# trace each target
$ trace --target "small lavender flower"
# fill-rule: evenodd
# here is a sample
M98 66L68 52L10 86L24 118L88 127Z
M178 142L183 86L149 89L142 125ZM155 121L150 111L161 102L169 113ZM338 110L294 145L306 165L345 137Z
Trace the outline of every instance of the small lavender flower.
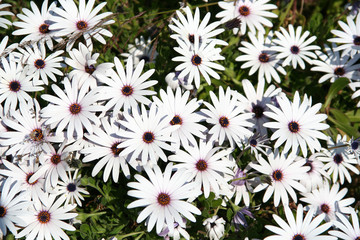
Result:
M248 225L245 216L246 215L252 218L254 218L253 214L250 211L248 207L245 207L243 208L237 212L236 213L232 221L232 222L235 226L236 231L239 231L240 229L240 225L241 225L246 228L248 227Z

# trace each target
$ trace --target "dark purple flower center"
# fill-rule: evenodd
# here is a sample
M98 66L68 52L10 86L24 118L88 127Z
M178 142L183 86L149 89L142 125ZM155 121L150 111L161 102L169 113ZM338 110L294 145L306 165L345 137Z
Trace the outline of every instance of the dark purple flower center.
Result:
M81 20L77 22L76 25L77 29L81 31L81 30L85 30L88 26L87 22L86 22L82 20Z
M80 105L76 103L72 104L71 104L69 108L70 113L74 115L76 115L80 113L81 111L81 105Z
M281 181L283 178L283 172L282 174L281 170L275 170L272 174L273 179L276 181Z
M356 141L355 141L351 143L351 146L352 150L357 150L359 146L359 143Z
M170 125L182 125L182 119L179 115L175 115L170 122Z
M354 45L358 45L356 46L360 45L360 36L355 36L353 40Z
M259 118L258 119L262 117L263 116L264 108L260 105L256 104L258 105L254 105L252 108L252 112L255 114L255 118Z
M199 160L196 164L196 168L200 171L205 171L207 168L207 163L206 161L201 159L202 160Z
M91 66L86 65L85 68L85 72L91 75L96 69L94 65L89 65Z
M342 67L338 67L334 70L334 74L338 76L343 76L345 73L345 69Z
M45 66L45 61L42 59L37 59L36 61L35 59L34 66L38 69L43 69Z
M118 146L120 143L121 142L117 142L115 143L111 146L111 150L113 154L116 158L117 155L118 157L119 155L123 149L124 148L118 148Z
M35 181L31 183L30 184L29 180L34 173L32 172L28 173L26 176L26 180L27 184L31 185L35 185L38 181L38 180Z
M303 165L305 166L309 166L310 168L307 172L307 173L311 173L313 170L313 166L312 161L311 161L308 159L307 159L305 164Z
M257 140L255 139L251 139L250 142L249 142L252 147L256 147L257 145Z
M42 130L39 128L35 129L30 133L30 135L31 140L38 142L42 141L44 137L43 134Z
M121 90L123 95L125 96L129 96L133 94L133 90L132 86L128 85L124 85L126 86L123 86L122 90Z
M45 210L41 211L40 211L37 216L38 221L42 224L45 224L49 222L51 217L49 212Z
M165 206L169 204L171 199L169 195L165 193L160 193L158 196L157 200L158 202L161 206Z
M238 10L240 14L240 15L244 16L248 16L250 14L250 10L249 7L248 7L244 5L238 8L240 9Z
M292 54L298 54L300 51L299 47L294 45L295 46L291 46L290 50Z
M40 25L39 28L39 32L43 34L46 34L50 32L49 28L49 24L44 23Z
M270 59L268 54L263 52L263 53L260 54L258 58L261 63L265 63L269 62Z
M151 132L145 132L143 135L143 141L148 144L152 143L155 139L155 137L153 133Z
M336 164L340 164L343 160L343 158L341 154L335 154L335 157L334 155L333 159Z
M225 128L226 127L228 127L230 123L228 118L224 116L223 116L219 118L219 122L221 126Z
M70 192L74 192L76 189L76 184L72 183L69 183L67 186L67 190Z
M193 65L197 66L201 64L202 62L202 60L200 56L196 55L194 55L193 57L192 55L191 61Z
M288 126L289 131L293 133L297 133L300 129L300 128L299 124L295 121L293 121L289 123Z
M14 92L18 92L21 88L21 85L19 81L15 80L14 80L9 83L9 87L10 91Z
M301 234L297 234L293 236L292 240L306 240L306 238Z
M150 60L149 56L145 55L143 55L140 57L140 61L143 60L145 61L145 63L149 62Z
M58 154L54 154L53 156L52 154L50 161L55 165L59 164L61 161L61 156Z
M329 213L330 209L330 207L326 204L322 204L320 207L321 211L327 214Z
M1 218L5 216L7 212L7 210L4 206L0 206L0 216Z

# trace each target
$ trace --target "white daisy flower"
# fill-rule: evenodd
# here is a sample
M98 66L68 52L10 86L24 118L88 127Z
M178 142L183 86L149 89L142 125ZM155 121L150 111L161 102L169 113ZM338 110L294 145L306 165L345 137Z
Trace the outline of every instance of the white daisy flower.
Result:
M92 175L93 177L99 173L102 168L104 168L103 177L104 182L108 181L111 171L114 182L118 182L120 169L121 169L124 175L128 178L130 177L130 173L129 168L127 162L127 156L121 156L120 153L123 149L117 147L124 140L118 136L119 128L111 118L109 123L106 117L101 119L101 128L96 126L92 135L86 135L85 137L94 144L94 146L85 148L80 151L86 156L81 160L85 163L97 160L97 162L92 171Z
M257 38L254 33L250 32L248 35L252 43L245 41L240 42L245 47L240 47L239 50L244 53L235 59L237 61L246 61L240 68L251 68L248 75L251 75L258 71L258 80L261 81L265 78L268 83L270 83L273 77L273 79L280 84L281 80L277 72L279 72L284 75L287 75L283 67L279 65L280 61L276 57L275 51L274 51L272 46L270 46L271 38L270 34L265 38L263 34L259 32Z
M225 226L224 226L226 222L223 218L216 215L215 215L212 217L207 219L203 222L203 226L204 225L208 236L210 240L219 240L223 237L225 229Z
M238 105L237 99L234 95L233 91L228 87L225 93L223 89L220 85L219 90L219 100L216 96L211 90L210 95L212 101L212 105L204 101L204 103L208 109L201 109L201 113L205 114L207 123L213 125L208 134L212 135L209 141L218 141L221 146L226 138L229 141L232 148L236 145L242 148L242 143L246 136L252 135L252 133L249 129L253 128L253 123L249 122L253 114L251 113L244 113L244 108Z
M46 57L46 52L45 45L41 43L39 45L36 43L29 46L25 46L26 51L20 51L24 54L21 60L22 63L27 64L28 68L27 69L27 75L31 77L33 81L33 85L44 85L42 84L48 85L48 77L54 82L58 81L55 75L63 76L63 72L58 69L66 66L62 62L64 57L58 56L65 52L61 50L54 52Z
M312 62L315 66L311 68L312 71L316 71L326 73L319 80L319 84L329 79L331 83L336 81L339 78L343 77L347 78L351 80L360 80L360 74L357 74L357 70L360 68L360 64L356 64L356 63L360 57L360 55L356 55L351 58L348 54L340 56L339 52L333 51L329 46L325 45L326 54L316 50L316 54L319 56L320 60L313 60ZM332 47L333 49L336 47L333 43Z
M17 165L11 163L6 160L2 160L2 162L7 169L0 169L0 174L7 177L16 180L20 184L20 188L25 191L25 196L28 201L35 201L39 200L43 198L45 193L44 189L44 185L45 179L43 175L38 178L34 181L30 181L30 179L39 168L38 164L36 163L33 164L21 163Z
M53 23L52 20L53 15L50 13L56 6L56 2L53 2L48 8L48 0L44 0L41 9L41 13L37 6L32 0L30 3L31 9L23 8L22 10L24 14L17 14L17 17L22 21L17 21L12 24L20 29L16 30L11 34L16 35L27 35L20 41L23 43L28 41L37 42L46 42L47 46L51 51L53 48L53 43L52 38L58 41L61 39L54 37L55 31L50 31L49 27Z
M184 77L180 78L179 79L179 74L182 72L177 71L175 72L170 72L170 73L166 75L165 80L169 87L171 87L172 90L176 90L176 88L181 87L185 89L186 90L191 90L194 88L193 85L189 84L188 79L188 75Z
M307 63L312 64L312 59L316 59L318 57L311 51L316 50L320 50L320 47L315 45L309 45L316 40L316 36L313 36L307 39L306 38L310 35L310 31L305 31L302 35L302 27L298 26L295 30L292 24L289 25L289 32L280 26L281 32L277 31L275 33L278 38L272 41L278 45L271 48L280 53L277 56L278 59L284 59L282 66L286 66L292 64L293 68L296 69L298 64L303 69L305 69L304 59Z
M212 142L205 142L200 140L200 143L193 146L188 146L185 150L187 151L178 150L175 155L170 155L168 160L179 163L175 165L176 169L185 169L187 173L191 173L187 180L190 181L194 179L195 185L196 188L203 191L205 197L208 198L211 192L215 192L215 195L219 195L220 191L220 185L228 185L223 175L224 174L233 175L233 171L229 168L233 168L233 163L227 158L232 150L228 149L225 150L220 147L214 147Z
M132 109L137 109L139 103L148 105L152 102L144 96L148 95L152 95L156 94L156 91L146 90L159 82L156 80L148 80L155 71L155 69L151 69L142 74L145 62L143 61L136 65L135 70L134 68L133 61L131 57L129 57L126 65L126 72L123 66L119 59L116 56L114 59L116 71L109 72L110 78L104 77L100 77L100 80L106 85L101 88L101 100L105 100L109 99L105 105L105 109L108 110L112 108L112 112L116 114L121 110L128 113Z
M21 191L24 190L20 188L20 184L11 178L7 178L3 183L1 187L0 210L0 228L2 235L7 236L7 228L12 234L16 235L19 226L24 227L27 225L23 218L25 212L27 207L31 205L31 202L26 201L25 197L26 193Z
M318 189L314 189L311 193L302 193L304 197L300 199L301 201L309 204L308 207L310 209L314 209L315 215L325 214L325 220L329 222L329 221L333 221L337 218L335 214L337 212L343 214L350 214L351 210L350 205L355 202L355 198L349 198L343 199L348 191L348 189L344 188L339 191L340 187L339 183L336 183L330 187L329 182L325 181L322 187Z
M187 182L189 174L178 170L171 176L173 168L172 163L169 163L166 168L163 174L160 169L156 164L152 170L149 166L144 166L144 170L149 178L149 180L143 176L138 174L134 176L137 182L131 182L126 185L134 190L128 191L128 195L139 199L128 205L128 208L145 207L144 211L141 211L136 221L139 223L146 219L147 229L150 232L156 224L156 232L160 233L165 223L169 229L169 233L174 233L174 223L177 222L181 227L186 228L185 224L182 219L183 216L194 223L196 220L193 214L200 215L201 211L192 204L185 200L198 196L199 192L194 189L194 183Z
M70 169L68 162L71 157L71 153L63 149L66 145L66 141L56 150L52 145L49 151L42 154L39 158L41 164L40 168L29 178L29 182L33 182L37 180L41 177L45 176L45 190L48 191L51 187L55 187L58 184L59 178L64 181L68 181L68 177L65 171L69 171Z
M345 177L350 184L352 181L352 177L349 172L350 169L354 174L359 175L360 171L356 168L357 162L356 156L346 151L347 149L347 138L345 134L343 137L339 134L337 136L336 143L329 137L327 142L329 150L323 148L323 154L319 156L319 160L325 163L324 169L329 175L332 174L333 182L337 182L339 177L340 184L344 184Z
M255 34L256 30L262 33L266 33L265 32L264 26L271 27L273 26L272 22L268 18L275 18L278 16L276 14L269 11L270 10L277 9L276 5L267 3L271 0L238 0L229 2L225 1L221 1L217 4L224 10L220 12L215 16L218 18L222 18L221 21L223 23L230 21L235 18L241 20L241 26L233 30L235 35L240 28L242 36L246 33L248 27L251 32Z
M305 158L306 164L305 162L305 166L309 166L310 168L306 173L307 177L304 177L306 178L300 180L300 183L304 185L309 193L311 190L319 188L323 185L324 181L330 180L330 176L328 175L324 169L324 164L319 160L319 156L323 155L320 153L314 153L316 154L312 154L309 158ZM295 161L301 160L304 158L300 157L296 157Z
M48 197L44 197L41 202L36 201L29 210L30 212L29 216L24 217L29 224L16 236L17 238L26 237L27 240L34 240L32 239L42 240L46 239L47 240L54 238L55 239L61 239L68 240L70 239L63 230L72 231L76 231L75 227L63 221L68 220L73 218L77 216L77 213L69 212L77 206L75 205L68 205L61 207L66 197L62 196L55 201L55 195L49 195Z
M161 100L154 96L154 102L164 111L166 115L172 117L171 122L170 120L169 125L179 125L180 127L175 131L171 133L171 137L176 140L177 149L181 146L187 146L190 144L195 145L197 141L194 136L203 139L206 137L204 133L208 128L198 123L206 119L198 113L200 112L194 112L202 103L202 101L195 98L188 102L188 100L191 92L187 91L182 94L180 88L176 89L175 95L170 88L169 86L166 93L162 88L160 91Z
M348 84L350 85L349 86L354 92L351 98L353 99L359 97L360 95L360 82L352 82ZM356 106L359 108L360 106L360 101L359 101Z
M57 186L55 187L54 192L57 195L66 196L65 205L71 204L75 204L75 200L77 205L81 207L82 205L81 201L84 201L84 197L80 194L89 194L89 192L84 189L85 188L80 187L81 181L81 177L80 173L78 176L78 169L76 169L72 177L70 170L69 172L68 170L68 176L67 180L63 181L59 181Z
M305 158L307 155L307 147L313 153L320 150L321 146L318 139L327 140L327 136L320 131L329 128L329 125L321 122L327 118L327 114L315 114L321 109L321 102L311 107L311 98L309 98L305 95L303 100L301 103L298 91L296 91L292 102L285 96L279 96L276 98L280 107L278 108L272 105L268 104L267 105L273 112L264 112L264 115L275 120L274 122L270 122L264 123L264 127L275 129L277 130L272 134L271 139L272 141L277 139L274 148L277 148L286 142L283 152L286 153L292 148L292 153L297 153L300 144L301 151Z
M92 47L86 47L83 43L79 43L79 49L73 49L69 52L70 58L65 58L65 61L72 69L69 74L69 78L71 79L75 77L78 78L79 84L79 88L85 83L93 89L98 85L97 81L100 77L99 76L103 76L107 74L107 71L111 69L115 65L112 63L102 63L96 66L97 60L100 55L99 53L92 54Z
M254 113L250 121L254 123L254 126L257 132L262 136L267 136L267 129L262 125L270 120L264 115L264 112L269 110L266 104L272 104L275 97L281 94L281 88L277 88L273 85L271 85L265 90L265 81L262 80L258 81L257 89L256 90L252 84L249 80L246 79L242 81L242 85L245 95L245 96L235 91L235 95L239 101L241 106L245 109L245 112L249 112Z
M129 161L131 163L139 156L143 165L149 164L151 165L156 163L159 157L166 162L167 158L163 150L174 151L174 147L170 146L167 142L173 142L173 140L170 136L171 132L175 131L180 125L171 125L169 126L172 116L167 116L162 113L155 104L152 104L149 111L145 109L144 105L141 105L141 109L135 110L133 112L133 116L126 112L124 114L124 120L119 122L126 130L120 130L118 134L125 140L116 147L124 149L120 153L120 155L125 157L130 154L132 155Z
M343 215L338 213L336 213L337 217L338 217L338 221L334 221L333 223L337 229L338 230L333 230L329 231L329 234L338 238L346 240L356 240L360 238L360 234L359 219L357 214L355 210L351 209L351 214L352 224L351 224L349 219Z
M272 153L272 152L267 155L268 163L260 154L257 159L259 164L251 163L250 162L250 166L262 174L271 178L271 182L263 182L258 185L254 190L254 192L258 192L267 189L263 197L263 202L267 202L274 193L274 206L277 207L281 201L284 206L289 204L289 200L288 193L296 204L297 200L297 195L294 189L301 192L305 192L306 188L301 184L298 181L306 177L306 173L309 169L309 167L305 166L305 159L297 161L294 161L296 155L290 155L286 157L284 153L277 153L279 152Z
M201 44L206 44L210 42L214 42L219 45L228 45L228 43L220 39L212 38L224 31L222 28L216 29L222 23L219 21L214 22L208 25L210 18L211 14L212 13L208 12L200 23L200 13L199 8L196 8L194 16L192 15L191 10L189 6L184 9L186 13L186 19L180 11L175 11L179 19L171 18L175 25L169 23L169 28L175 32L175 34L170 35L170 37L179 41L184 41L188 46L193 47L194 43L194 36L197 35Z
M243 199L245 206L249 206L250 204L250 198L249 191L247 188L247 179L246 181L247 176L247 172L248 172L246 168L242 170L236 165L234 169L232 170L234 171L233 178L230 184L234 187L233 188L232 191L235 192L235 199L234 203L235 205L239 205L240 201Z
M141 60L145 60L145 63L153 63L157 57L158 53L155 48L155 46L153 47L151 38L149 36L146 42L144 38L145 37L141 36L140 35L140 39L136 38L135 39L135 45L131 44L129 44L128 49L129 53L122 53L121 56L126 57L125 61L127 61L131 56L134 66L138 65Z
M343 51L342 56L347 55L349 52L351 57L352 57L357 53L359 52L360 48L360 14L358 14L354 23L354 21L351 17L347 17L347 24L342 21L338 21L338 23L342 29L342 31L340 30L331 30L331 32L337 37L329 39L327 41L332 42L342 44L334 49L336 51Z
M61 142L65 139L62 135L58 136L54 136L44 125L45 120L40 117L40 106L38 102L34 98L34 104L21 105L19 111L14 111L11 118L4 117L2 123L10 129L1 135L0 144L6 146L10 146L9 150L6 153L6 155L25 155L30 154L30 156L36 158L40 153L49 149L50 142Z
M11 7L11 4L4 3L6 4L0 4L0 16L13 16L14 14L12 12L6 11L1 10L1 9L9 7ZM10 20L4 18L0 18L0 27L7 29L9 27L6 25L12 25L11 21L8 21Z
M52 89L58 97L47 94L40 95L42 98L50 103L50 104L41 110L42 117L46 119L45 124L52 128L56 128L56 134L60 134L66 127L67 131L66 135L68 140L83 138L83 126L90 135L93 131L93 127L92 123L96 125L100 125L100 121L94 112L103 111L104 107L100 105L96 105L96 101L98 100L98 93L95 89L88 92L88 88L84 84L78 91L78 82L77 78L73 78L70 84L69 78L64 78L64 90L53 84Z
M19 102L20 105L25 104L28 102L32 101L32 97L27 92L34 92L43 90L43 87L37 86L33 86L33 83L31 81L31 77L25 77L26 71L22 68L22 64L15 62L13 54L10 54L7 61L6 57L1 59L2 67L0 70L0 103L5 101L4 105L4 115L11 111L15 110Z
M209 85L211 84L211 80L209 75L216 79L220 79L219 74L215 72L212 68L219 70L225 70L225 68L219 64L214 62L218 60L224 60L225 58L220 55L221 49L215 47L215 43L213 42L206 44L200 44L198 35L196 33L194 36L194 48L189 50L189 48L184 41L178 41L179 47L175 47L174 50L183 56L172 57L172 61L179 62L183 62L174 69L181 72L178 77L180 78L184 77L189 74L188 79L190 85L195 78L195 87L198 89L200 85L200 74L203 76Z
M86 46L92 46L91 36L104 45L106 42L102 35L109 37L112 37L112 33L106 29L102 28L102 26L114 23L114 20L103 20L113 14L111 12L107 12L97 15L100 11L106 4L106 2L102 2L93 9L95 0L90 0L86 2L85 0L79 0L79 6L77 6L73 0L59 0L60 5L61 3L62 8L58 8L53 9L54 13L57 15L53 17L54 24L49 25L49 30L53 30L57 31L56 36L70 36L69 41L67 41L67 52L71 49L77 38L83 35L86 42Z
M337 238L332 236L324 235L320 235L328 230L333 224L329 223L321 224L324 219L325 215L320 215L314 218L314 209L310 210L303 220L303 207L300 203L297 208L296 215L296 219L294 216L289 206L284 205L285 214L287 221L285 221L277 215L273 214L273 218L280 227L269 225L264 226L277 235L273 235L265 238L264 240L276 240L280 239L287 240L304 240L308 239L315 240L336 240Z

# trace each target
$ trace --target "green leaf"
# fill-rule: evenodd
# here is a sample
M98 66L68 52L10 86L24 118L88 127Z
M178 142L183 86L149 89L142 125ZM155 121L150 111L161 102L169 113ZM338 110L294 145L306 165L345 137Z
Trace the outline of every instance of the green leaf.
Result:
M333 122L338 129L344 132L349 136L354 136L356 138L360 136L360 134L357 128L352 127L349 123L350 122L342 122L329 116L329 118L328 116L329 121Z
M226 217L227 215L227 219L230 223L233 218L234 213L233 212L231 208L228 208L227 210Z
M78 213L78 216L76 218L82 222L86 221L87 218L92 217L96 217L106 214L106 212L94 212L92 213Z
M348 85L349 81L347 78L338 78L331 86L327 95L326 98L325 102L323 106L323 110L329 107L332 99L336 96L337 96L339 91L343 89L344 87Z
M354 111L350 111L345 113L345 114L349 119L350 122L360 122L360 111L356 110Z

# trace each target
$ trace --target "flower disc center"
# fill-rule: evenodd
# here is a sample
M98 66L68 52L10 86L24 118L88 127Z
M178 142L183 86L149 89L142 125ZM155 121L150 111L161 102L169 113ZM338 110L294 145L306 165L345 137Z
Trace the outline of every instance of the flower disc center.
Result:
M340 164L343 160L343 158L341 154L335 154L335 157L334 155L333 159L336 164Z
M170 120L170 125L182 125L182 119L179 115L175 115L171 121Z
M321 211L327 214L329 213L330 209L330 207L328 205L324 203L324 205L323 203L320 207Z
M357 150L359 146L359 143L357 142L352 142L351 145L352 150Z
M77 22L76 25L77 29L80 30L85 30L88 26L88 25L85 21L81 20Z
M59 164L61 161L61 156L58 154L54 154L53 156L52 154L50 161L55 165Z
M252 112L255 114L255 118L259 118L258 119L262 117L263 115L264 109L263 107L259 105L255 105L254 107L253 105Z
M69 109L71 114L76 115L80 113L81 111L81 105L80 105L76 103L75 103L71 105L70 105Z
M257 145L257 140L256 139L252 139L250 140L250 144L252 147L256 147Z
M192 55L191 61L193 65L197 66L201 64L202 62L202 60L200 56L198 55L194 55L193 57Z
M250 8L244 5L240 7L239 10L240 15L244 16L248 16L250 13Z
M356 46L360 45L360 36L355 36L353 40L354 45L358 45Z
M43 69L45 66L45 61L42 59L39 59L35 60L34 64L37 69Z
M74 192L76 189L76 185L73 183L69 183L67 186L67 190L70 192Z
M160 193L157 198L158 203L162 206L165 206L169 204L171 199L170 200L170 196L168 194L164 193Z
M143 141L148 144L152 143L155 139L155 137L153 133L151 132L145 132L143 135Z
M6 208L4 206L0 206L0 216L1 218L5 216L7 212Z
M207 162L204 160L199 160L196 164L196 168L200 171L205 171L207 168Z
M261 53L258 58L261 63L265 63L269 62L270 59L268 54L266 53Z
M85 68L85 72L91 75L92 73L93 75L93 73L96 69L94 65L89 65L91 66L86 65Z
M281 170L275 170L272 174L273 179L276 181L281 181L283 178L283 172L282 174Z
M12 80L14 81L11 81L9 85L9 89L13 92L18 92L20 90L21 86L20 82L16 80Z
M38 221L42 224L45 224L49 222L51 217L49 212L45 210L41 211L40 211L37 216Z
M129 96L132 95L133 91L133 90L132 86L128 85L124 85L126 86L123 86L122 90L121 90L123 95L125 96Z
M291 46L290 50L292 54L298 54L300 52L300 48L298 46L292 45L294 46Z
M345 73L345 69L342 67L338 67L334 70L334 74L338 76L343 76Z
M31 185L35 185L38 181L38 180L33 181L35 182L30 183L29 180L34 173L32 172L28 173L26 176L26 180L27 184Z
M292 240L306 240L306 238L301 234L297 234L293 236Z
M288 124L288 128L290 132L295 133L299 132L300 128L299 124L297 122L293 121Z
M43 134L42 130L39 128L35 129L30 133L30 135L31 140L38 142L42 141L44 137Z
M40 25L39 28L39 32L43 34L49 33L50 32L49 28L49 24L44 23Z
M228 118L224 116L223 116L219 118L219 122L221 126L225 128L226 127L228 127L230 123Z
M117 155L118 157L119 155L123 149L124 148L118 148L118 146L120 143L121 142L117 142L115 143L111 146L111 150L113 154L116 158Z

